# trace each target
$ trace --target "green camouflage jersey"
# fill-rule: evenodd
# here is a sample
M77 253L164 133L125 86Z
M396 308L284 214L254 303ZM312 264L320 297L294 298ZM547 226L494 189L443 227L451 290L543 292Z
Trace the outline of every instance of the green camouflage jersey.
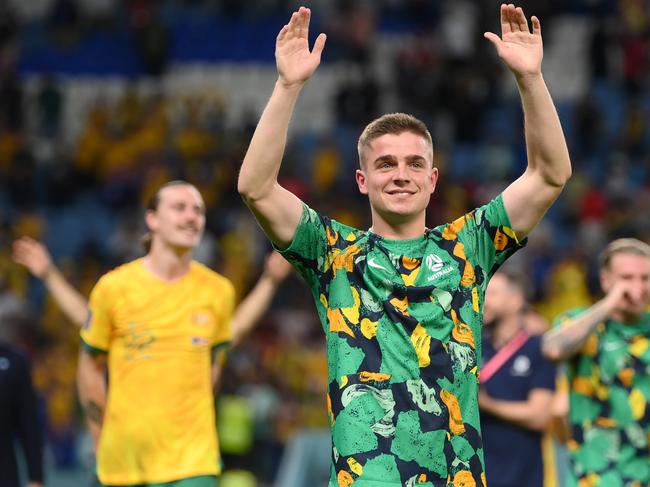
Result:
M507 257L520 247L511 228L502 200L499 196L488 204L465 215L452 223L427 230L422 237L409 240L387 240L369 231L362 231L321 216L306 206L292 244L282 252L309 284L326 337L328 354L328 409L333 442L330 486L380 487L399 486L472 486L485 484L482 446L477 399L483 297L488 280Z
M650 453L648 442L650 435L650 410L647 406L650 396L650 314L645 314L637 324L625 324L610 319L598 325L580 352L567 362L567 376L570 393L570 406L569 421L572 432L572 438L569 443L570 463L568 487L638 487L650 485ZM586 308L570 310L555 320L554 326L560 326L568 320L584 312Z

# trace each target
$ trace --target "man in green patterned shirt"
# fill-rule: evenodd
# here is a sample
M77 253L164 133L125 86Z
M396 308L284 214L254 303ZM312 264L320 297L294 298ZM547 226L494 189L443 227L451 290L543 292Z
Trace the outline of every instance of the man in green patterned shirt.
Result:
M528 155L527 171L494 200L448 224L426 229L425 212L438 178L431 137L423 123L408 114L389 114L371 122L362 133L358 145L360 166L355 175L360 192L369 198L372 220L369 231L352 228L317 213L278 183L277 178L285 147L290 118L302 87L318 66L326 37L320 33L311 52L308 43L309 9L301 7L279 33L276 43L278 80L253 137L241 169L238 189L271 241L297 269L310 286L327 341L329 368L327 401L333 444L330 486L381 487L404 486L472 486L485 484L477 397L481 342L482 305L487 281L542 217L570 177L570 162L560 123L541 73L542 43L539 19L532 17L532 33L522 9L511 5L501 5L501 35L485 34L515 76L523 104Z
M572 434L569 444L570 464L568 486L637 487L650 485L650 409L646 406L650 398L650 314L647 310L650 303L650 246L636 239L625 238L610 242L600 258L600 283L605 296L591 307L571 310L558 317L555 322L556 326L543 337L543 353L552 360L566 360L570 394L569 418Z

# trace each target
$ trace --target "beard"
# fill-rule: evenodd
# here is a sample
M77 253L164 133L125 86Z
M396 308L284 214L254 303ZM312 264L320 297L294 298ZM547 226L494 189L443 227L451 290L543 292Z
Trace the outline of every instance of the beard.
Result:
M485 320L484 318L483 325L484 327L493 328L495 327L496 323L498 323L498 320L495 318L493 318L489 320Z
M501 321L503 317L500 313L495 313L491 316L486 318L484 315L483 321L483 325L484 327L493 328Z

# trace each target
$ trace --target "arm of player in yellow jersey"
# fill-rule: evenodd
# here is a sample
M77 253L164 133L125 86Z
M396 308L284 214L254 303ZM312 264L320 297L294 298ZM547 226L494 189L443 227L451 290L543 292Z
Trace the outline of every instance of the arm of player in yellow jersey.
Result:
M267 310L279 286L289 274L291 270L291 266L278 252L273 252L267 256L263 272L253 289L247 295L237 307L232 318L232 342L234 346L240 343L252 330L259 321L262 316Z
M231 321L232 333L232 345L236 346L251 332L268 308L279 286L291 271L291 266L278 252L272 252L267 256L263 272L256 284L235 310ZM213 386L217 387L226 359L225 349L217 352L213 358L212 375Z
M86 415L87 424L92 437L95 450L96 451L102 427L107 395L106 380L107 355L104 353L92 354L83 348L81 348L79 357L77 381L79 394L79 398Z
M40 242L28 237L22 237L13 243L13 257L14 261L26 267L32 275L41 280L59 307L70 321L79 327L83 326L88 314L88 303L84 296L75 289L66 279L53 262L47 248Z

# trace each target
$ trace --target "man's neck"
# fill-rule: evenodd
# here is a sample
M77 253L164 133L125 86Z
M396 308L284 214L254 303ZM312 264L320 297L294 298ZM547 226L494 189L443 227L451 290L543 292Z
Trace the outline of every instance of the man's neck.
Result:
M614 320L624 324L635 324L639 322L642 318L645 313L639 314L640 315L627 313L620 311L615 311L610 314L610 317Z
M518 334L521 329L522 321L519 314L513 314L504 317L494 324L494 330L492 334L492 342L495 348L500 348L510 341Z
M191 251L177 252L167 248L153 248L144 258L144 265L150 272L163 281L168 282L174 281L180 279L189 271L192 259Z
M423 236L426 229L424 212L422 216L407 222L394 223L390 223L383 219L373 214L372 226L370 229L371 232L384 238L394 240L406 240L418 238Z

